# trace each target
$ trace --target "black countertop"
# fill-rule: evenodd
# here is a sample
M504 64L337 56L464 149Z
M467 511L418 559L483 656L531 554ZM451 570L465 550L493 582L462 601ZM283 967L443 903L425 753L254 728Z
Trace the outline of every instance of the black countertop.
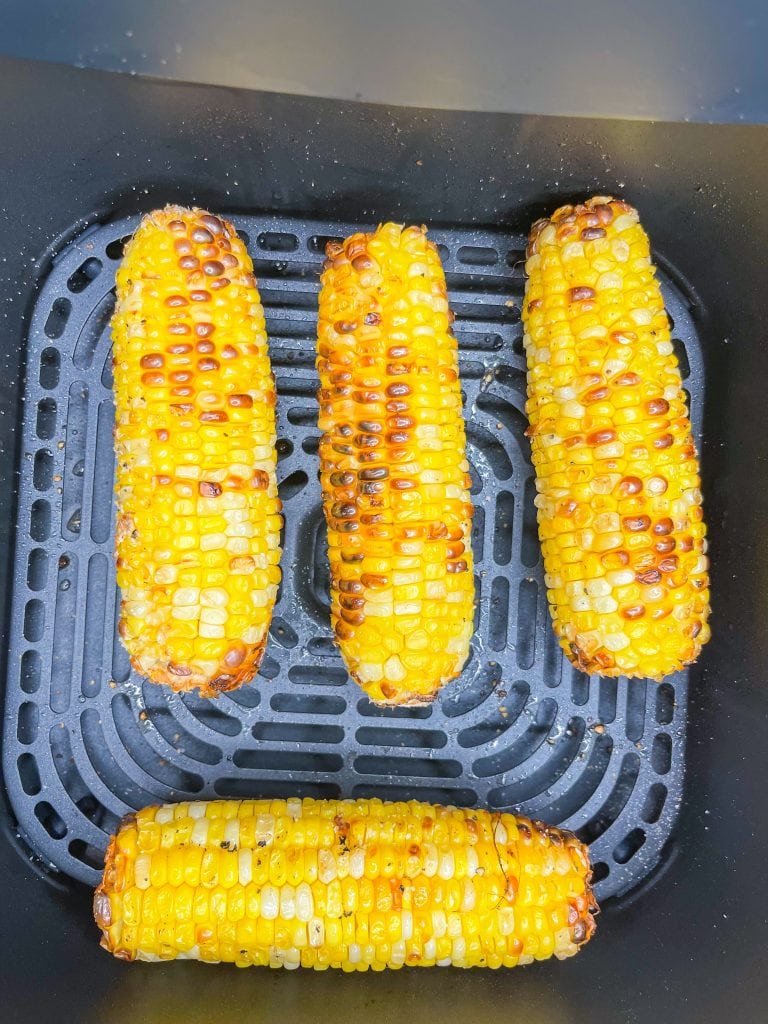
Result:
M646 0L642 3L612 0L538 0L534 3L511 0L321 0L163 0L134 0L129 4L97 0L41 0L28 4L0 0L0 53L126 73L261 90L426 107L506 112L728 123L768 121L768 5L759 0Z

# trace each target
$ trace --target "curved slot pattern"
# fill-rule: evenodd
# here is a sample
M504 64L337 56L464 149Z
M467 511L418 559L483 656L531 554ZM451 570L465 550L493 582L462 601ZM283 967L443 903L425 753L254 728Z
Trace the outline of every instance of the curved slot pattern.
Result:
M552 698L546 698L537 705L532 722L517 739L506 746L502 752L476 760L473 769L479 777L495 776L510 771L528 759L545 741L554 723L558 705Z
M140 768L162 785L174 792L196 794L203 788L203 781L200 776L177 767L164 758L150 745L139 725L129 698L125 694L117 693L112 701L114 722L117 733L125 749Z

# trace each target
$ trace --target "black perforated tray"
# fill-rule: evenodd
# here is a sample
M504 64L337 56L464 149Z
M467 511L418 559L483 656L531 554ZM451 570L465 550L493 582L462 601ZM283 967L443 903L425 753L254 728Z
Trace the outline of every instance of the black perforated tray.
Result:
M253 255L265 310L278 396L278 473L285 512L283 579L262 671L253 683L215 701L172 694L135 676L115 635L117 605L113 560L113 413L109 321L114 305L114 271L136 218L92 227L59 253L39 293L29 329L3 755L5 779L21 836L45 864L86 882L96 881L108 834L127 810L152 802L196 798L301 795L415 798L516 810L567 826L591 843L599 898L622 893L640 883L660 862L678 814L684 769L687 675L679 673L661 684L587 677L571 668L555 644L547 609L533 503L534 487L524 417L525 371L520 320L524 238L470 229L431 230L444 258L459 345L475 510L473 533L478 601L472 655L463 673L430 708L378 709L348 678L330 633L325 535L318 484L314 352L316 294L325 242L360 227L265 216L234 217ZM661 276L698 437L703 385L701 354L687 298L664 261Z

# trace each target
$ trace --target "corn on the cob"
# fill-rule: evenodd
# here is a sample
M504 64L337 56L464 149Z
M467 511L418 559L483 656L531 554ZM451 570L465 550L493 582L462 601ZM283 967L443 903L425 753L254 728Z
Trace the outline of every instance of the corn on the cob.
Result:
M536 500L551 614L561 646L578 669L609 675L645 676L658 679L694 661L709 636L708 567L697 458L664 303L651 261L648 239L633 208L622 201L597 196L580 206L565 206L532 227L526 265L528 279L523 313L528 369L528 414L538 493Z
M293 799L199 802L147 808L125 819L107 851L104 876L94 896L94 916L103 933L102 946L125 960L194 959L250 965L381 970L385 967L445 965L501 967L574 954L592 936L594 925L588 849L571 834L513 815L417 803Z
M268 358L263 313L250 258L231 224L203 211L170 207L146 216L128 246L117 276L118 305L113 321L117 475L117 579L122 592L120 634L136 669L150 679L182 691L196 687L210 697L251 679L262 657L279 578L279 508L275 472L275 391Z
M472 515L456 343L449 329L451 320L443 270L436 247L426 237L426 229L388 223L371 234L358 234L328 247L319 306L318 350L321 478L329 544L332 624L350 673L375 701L396 704L432 701L439 687L459 674L468 656L473 617L474 585L470 532Z

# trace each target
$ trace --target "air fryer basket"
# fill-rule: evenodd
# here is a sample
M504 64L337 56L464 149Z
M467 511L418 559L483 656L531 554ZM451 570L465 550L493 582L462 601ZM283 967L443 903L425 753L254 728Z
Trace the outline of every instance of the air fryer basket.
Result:
M502 1011L507 1001L541 1021L646 1019L713 1020L743 999L742 1020L755 1020L765 982L744 952L758 942L765 869L759 850L768 812L753 794L765 772L766 699L760 689L766 568L759 541L764 507L759 476L768 445L759 428L768 359L756 339L765 300L751 284L768 227L759 205L761 136L752 131L408 111L136 81L8 61L0 65L0 81L15 97L2 108L4 181L18 182L5 211L6 325L2 341L3 479L18 482L0 493L8 598L3 755L9 841L0 843L4 996L11 1021L33 1012L46 1022L65 998L72 1018L203 1020L213 1012L296 1001L296 1019L315 1019L329 1003L393 1020L403 1000L456 1021ZM106 833L124 810L156 799L291 792L327 795L404 795L520 809L575 828L592 843L605 910L590 949L564 966L489 975L431 972L361 979L293 978L175 965L131 971L98 953L83 882L95 880ZM199 203L230 214L248 239L262 289L279 392L280 486L287 513L283 583L264 666L255 684L214 702L171 695L130 675L124 650L114 640L115 592L111 557L112 418L108 322L116 262L138 212L170 200ZM706 508L714 555L715 637L697 667L662 684L590 679L573 671L554 646L543 593L524 420L524 363L520 345L521 251L528 222L566 199L593 192L624 194L639 205L657 252L702 449ZM442 249L455 311L472 466L479 599L473 655L464 673L431 709L376 709L348 680L328 631L324 542L316 474L313 313L323 241L384 218L425 222ZM716 983L716 966L732 948L732 983ZM88 986L72 981L87 963ZM49 952L44 962L36 955L45 934Z

